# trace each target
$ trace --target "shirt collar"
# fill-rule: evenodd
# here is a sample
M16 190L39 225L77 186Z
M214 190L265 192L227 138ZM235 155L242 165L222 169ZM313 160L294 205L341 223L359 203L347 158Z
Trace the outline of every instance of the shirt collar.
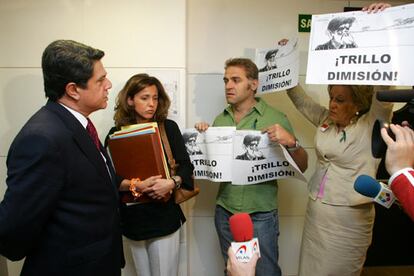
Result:
M80 113L69 107L61 103L58 104L60 104L70 112L82 125L86 130L87 122L87 118Z
M255 110L259 113L262 117L265 109L266 104L265 103L261 98L257 97L255 97L256 102L257 103L253 106L252 111L249 112L249 114L254 110ZM233 114L233 109L232 111L231 105L229 105L225 108L224 112L231 114Z

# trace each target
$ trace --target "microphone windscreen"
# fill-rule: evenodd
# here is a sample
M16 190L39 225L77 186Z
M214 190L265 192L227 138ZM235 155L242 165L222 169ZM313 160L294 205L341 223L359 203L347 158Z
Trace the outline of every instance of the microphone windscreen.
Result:
M238 213L233 215L229 218L230 230L233 236L234 241L238 242L242 242L249 241L253 239L253 224L249 214L245 213Z
M381 185L373 178L367 175L359 175L354 183L354 190L363 195L371 198L375 198L377 196L381 189Z
M384 156L387 148L387 146L383 140L381 134L381 127L382 129L384 123L382 121L376 120L373 127L372 134L371 151L374 158L380 158Z
M408 90L400 90L382 91L378 91L376 95L376 96L379 101L392 102L409 102L414 99L414 90L410 89Z

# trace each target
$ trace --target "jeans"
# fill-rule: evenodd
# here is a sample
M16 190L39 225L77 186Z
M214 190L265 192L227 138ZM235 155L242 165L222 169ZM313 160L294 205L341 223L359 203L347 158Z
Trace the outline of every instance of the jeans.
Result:
M257 262L256 271L256 276L281 276L281 270L278 264L278 241L279 231L278 210L273 210L268 212L259 212L250 214L254 227L254 237L258 238L261 257ZM233 240L229 225L229 218L233 214L216 204L215 217L215 224L220 244L221 251L226 265L228 257L227 255L227 251Z

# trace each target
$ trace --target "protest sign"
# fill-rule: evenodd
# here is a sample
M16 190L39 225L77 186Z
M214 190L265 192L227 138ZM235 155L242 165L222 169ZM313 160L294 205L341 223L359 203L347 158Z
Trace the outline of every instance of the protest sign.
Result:
M411 73L414 68L413 58L414 52L414 4L389 8L381 12L368 14L362 11L317 15L312 15L312 22L309 46L306 83L313 84L343 84L388 85L414 85L414 79Z
M233 155L234 159L232 163L232 170L237 172L237 174L233 174L232 179L233 184L238 185L248 185L276 179L291 177L295 177L300 179L306 181L303 175L284 147L269 140L267 134L259 131L236 131L233 140Z
M299 169L284 147L269 140L267 134L263 134L259 131L250 131L238 130L234 127L209 127L206 132L200 133L194 128L184 130L183 135L184 141L192 163L194 166L194 179L206 179L215 182L231 182L235 185L248 185L281 178L294 177L306 181Z
M297 38L288 41L287 45L279 45L275 48L256 49L255 62L259 69L259 85L257 91L258 94L280 91L283 91L289 88L296 86L298 82L299 70L299 57L297 43Z
M194 128L184 130L183 135L184 141L192 163L194 166L194 179L207 179L216 182L231 181L231 163L233 155L232 140L236 127L209 127L206 132L200 133Z

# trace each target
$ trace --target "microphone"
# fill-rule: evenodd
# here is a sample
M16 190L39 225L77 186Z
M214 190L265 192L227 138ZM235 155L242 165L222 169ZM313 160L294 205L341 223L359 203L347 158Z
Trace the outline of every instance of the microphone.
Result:
M400 90L382 91L378 91L376 95L377 99L377 100L381 101L390 102L409 102L413 100L414 100L414 90L410 89L406 89L408 90Z
M388 187L388 186L381 182L379 182L367 175L361 175L357 177L357 178L354 184L354 190L363 195L372 198L374 202L375 202L387 208L391 207L395 200L395 197L392 191Z
M248 213L239 213L233 215L229 218L230 230L233 236L234 242L231 243L231 246L235 254L236 258L239 262L248 262L256 252L260 255L259 243L258 239L253 237L254 230L252 221Z
M384 126L386 129L388 134L391 138L395 140L395 135L389 127L389 124L381 120L377 119L374 124L372 132L372 134L371 151L374 158L381 158L385 155L387 147L387 146L381 135L381 130Z

